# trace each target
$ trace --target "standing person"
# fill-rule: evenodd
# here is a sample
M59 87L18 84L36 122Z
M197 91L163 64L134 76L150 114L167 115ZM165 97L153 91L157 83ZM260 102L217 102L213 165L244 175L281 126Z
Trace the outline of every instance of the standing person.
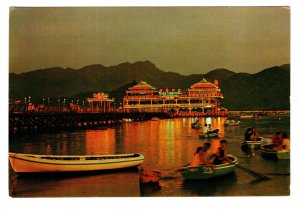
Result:
M217 150L216 155L215 153L215 158L213 162L213 163L217 165L220 164L221 164L227 161L227 141L225 140L221 140L220 142L220 146Z

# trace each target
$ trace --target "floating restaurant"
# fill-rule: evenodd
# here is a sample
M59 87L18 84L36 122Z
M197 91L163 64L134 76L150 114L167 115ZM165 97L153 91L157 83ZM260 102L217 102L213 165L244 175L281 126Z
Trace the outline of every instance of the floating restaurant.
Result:
M144 81L142 81L132 87L128 88L124 97L123 98L123 112L169 112L179 116L227 116L228 110L220 106L220 101L224 98L218 86L217 80L215 84L210 82L203 78L202 80L190 86L191 87L184 91L173 89L158 90L153 86Z

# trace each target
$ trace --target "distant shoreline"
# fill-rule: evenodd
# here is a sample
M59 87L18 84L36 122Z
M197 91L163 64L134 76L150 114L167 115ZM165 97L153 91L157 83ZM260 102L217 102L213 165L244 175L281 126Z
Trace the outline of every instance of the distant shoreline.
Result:
M289 114L290 112L290 110L228 110L228 113L231 114L249 114L266 113L267 115L274 114Z

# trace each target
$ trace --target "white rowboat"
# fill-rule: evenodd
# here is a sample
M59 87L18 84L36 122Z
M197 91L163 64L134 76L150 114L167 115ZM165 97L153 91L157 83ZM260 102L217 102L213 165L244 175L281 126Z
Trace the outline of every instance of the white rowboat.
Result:
M108 170L126 168L135 167L141 164L144 160L144 156L136 153L132 154L101 155L41 155L31 154L9 153L9 160L13 170L18 173L43 172L76 172L87 171Z

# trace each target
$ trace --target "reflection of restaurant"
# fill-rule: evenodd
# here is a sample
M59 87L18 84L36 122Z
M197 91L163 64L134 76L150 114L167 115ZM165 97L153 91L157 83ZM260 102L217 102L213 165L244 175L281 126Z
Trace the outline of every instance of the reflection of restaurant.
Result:
M128 88L124 97L123 98L123 108L125 112L168 112L183 116L226 116L228 111L220 106L220 102L223 97L221 90L217 87L218 83L216 80L214 84L202 78L202 80L190 86L190 88L185 91L181 91L181 89L166 89L163 91L162 89L158 90L154 87L144 81L142 81L132 87Z

